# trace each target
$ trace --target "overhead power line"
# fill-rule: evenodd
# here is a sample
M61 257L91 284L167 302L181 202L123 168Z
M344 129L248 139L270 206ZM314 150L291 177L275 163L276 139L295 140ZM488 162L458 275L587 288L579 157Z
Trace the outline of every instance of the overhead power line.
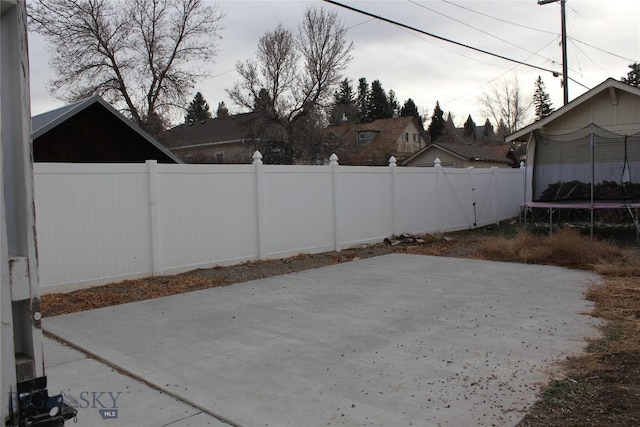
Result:
M501 59L550 73L556 77L560 76L559 72L517 60L472 46L446 38L390 19L359 9L331 0L323 0L326 2L376 19L403 28L413 31L450 43L469 49L488 55Z
M579 40L572 37L568 37L571 41L579 43L585 45L589 47L618 58L628 61L632 62L636 62L637 60L638 59L634 59L623 56L606 50L585 42Z
M492 16L481 12L458 4L448 0L441 0L444 2L451 5L480 15L486 17L505 23L512 25L530 30L541 32L549 34L558 34L557 32L539 29L510 21Z
M465 6L461 5L449 0L441 0L445 3L468 11L491 19L511 25L530 30L550 34L558 34L558 32L545 30L528 26L522 24L499 18ZM607 50L568 36L568 38L575 42L582 44L612 56L632 62L636 62L637 60L626 57ZM585 19L580 13L573 8L569 8L575 13Z
M533 52L510 41L503 38L497 36L489 32L476 27L471 25L467 23L431 8L423 4L418 3L413 0L407 0L411 3L417 6L449 19L459 23L467 27L482 33L496 39L525 51L529 53L533 53ZM541 57L544 59L551 62L552 60L545 57Z

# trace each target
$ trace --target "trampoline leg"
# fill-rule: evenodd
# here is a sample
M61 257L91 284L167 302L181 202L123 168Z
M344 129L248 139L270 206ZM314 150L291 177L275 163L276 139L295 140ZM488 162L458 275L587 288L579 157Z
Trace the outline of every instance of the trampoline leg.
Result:
M636 239L640 241L640 222L638 218L637 209L635 209L635 215L634 212L629 205L628 207L627 205L627 209L632 219L635 226L636 235Z
M549 235L552 235L553 228L552 221L552 208L549 208Z

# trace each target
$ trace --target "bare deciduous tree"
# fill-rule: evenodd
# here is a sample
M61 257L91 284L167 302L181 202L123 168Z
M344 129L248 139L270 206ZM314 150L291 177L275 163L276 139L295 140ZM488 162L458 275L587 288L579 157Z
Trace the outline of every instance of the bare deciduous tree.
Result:
M272 136L263 139L270 139L270 145L263 148L271 153L265 153L265 160L282 163L307 162L317 162L324 155L323 142L310 136L325 124L333 92L342 78L341 74L350 61L353 44L346 40L346 29L338 19L337 14L323 9L308 8L296 36L281 25L265 35L259 40L256 61L239 62L236 67L241 79L227 92L234 103L244 109L263 112L266 120L261 132L269 132ZM274 127L279 128L277 133L284 135L276 141L273 140Z
M67 101L74 101L98 94L128 113L133 121L151 132L158 131L167 115L186 104L186 97L196 81L209 73L196 65L200 61L210 61L216 54L224 15L216 5L208 5L202 0L130 0L118 2L110 0L33 0L28 7L30 28L45 36L51 48L52 54L51 64L56 74L50 85L52 93Z
M509 134L514 132L521 128L528 123L532 104L532 100L523 94L516 76L512 80L506 79L495 82L488 91L483 94L479 101L483 108L485 113L493 118L496 124L503 121Z

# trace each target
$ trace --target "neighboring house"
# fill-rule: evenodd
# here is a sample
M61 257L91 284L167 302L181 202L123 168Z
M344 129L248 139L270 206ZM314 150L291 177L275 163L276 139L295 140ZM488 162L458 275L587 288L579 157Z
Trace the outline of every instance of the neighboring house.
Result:
M148 134L116 110L108 103L97 95L72 104L32 117L33 158L35 162L109 163L145 162L147 160L156 160L160 163L183 163Z
M200 121L181 124L167 131L166 136L163 140L163 144L177 156L188 163L251 163L254 144L257 140L251 136L257 133L253 131L259 117L258 113L246 113L216 118L212 118Z
M597 86L540 120L506 137L508 143L527 142L527 164L533 167L532 188L527 191L529 199L533 193L533 200L605 199L620 198L640 198L640 89L610 78Z
M433 167L436 157L440 160L441 166L446 167L464 168L471 167L483 168L496 167L513 167L512 162L506 157L510 147L506 145L471 145L458 142L436 142L428 145L405 160L401 164L404 166Z
M413 117L395 117L376 120L370 123L351 123L346 121L337 126L333 126L329 130L338 147L336 151L340 164L347 165L387 165L391 156L395 157L399 163L426 145L425 134Z

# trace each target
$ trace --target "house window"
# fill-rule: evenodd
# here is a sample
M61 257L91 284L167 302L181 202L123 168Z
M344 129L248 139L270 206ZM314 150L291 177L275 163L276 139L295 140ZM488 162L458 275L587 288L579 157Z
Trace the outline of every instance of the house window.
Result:
M408 134L409 136L408 132L403 132L402 137L402 141L404 142L408 142Z
M415 134L414 132L413 137L413 142L416 143L420 141L419 134Z
M224 152L216 152L215 155L215 163L224 163Z
M366 132L359 132L358 135L358 140L360 144L366 144L367 142L367 136Z

